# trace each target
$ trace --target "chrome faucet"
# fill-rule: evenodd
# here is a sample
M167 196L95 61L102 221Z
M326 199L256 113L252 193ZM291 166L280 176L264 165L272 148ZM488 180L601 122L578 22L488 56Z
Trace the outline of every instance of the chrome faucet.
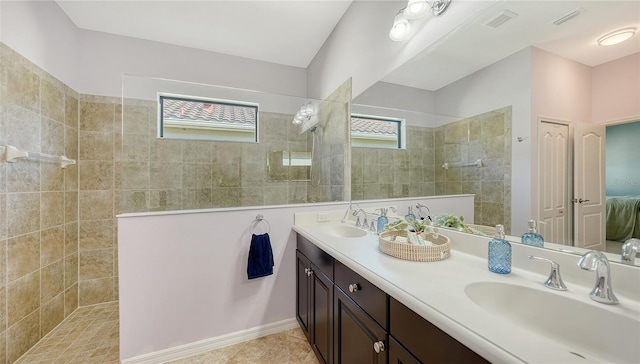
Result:
M596 251L589 251L580 258L577 265L582 269L596 272L596 280L595 285L590 295L591 299L597 302L611 305L618 304L619 302L612 290L610 273L608 259L602 252Z
M632 238L623 243L622 249L621 262L625 264L634 265L636 256L640 250L640 239Z
M356 222L355 226L358 227L365 228L365 230L368 226L367 217L367 212L365 211L361 208L357 209L359 210L354 211L353 216L356 216ZM360 217L360 213L364 213L364 218L362 222L361 223Z
M361 208L357 202L350 201L349 205L341 221L341 223L346 223L349 212L353 210L353 206L355 205L359 210Z
M551 264L551 270L550 274L548 278L545 282L544 285L549 288L555 290L566 291L567 288L562 279L560 273L560 268L558 264L552 260L536 256L529 255L529 259L539 260L547 262Z
M427 218L431 221L432 221L431 217L431 213L428 207L427 206L417 202L416 207L418 214L418 218L422 220L422 219ZM427 214L426 216L422 216L422 208L424 208L427 210Z

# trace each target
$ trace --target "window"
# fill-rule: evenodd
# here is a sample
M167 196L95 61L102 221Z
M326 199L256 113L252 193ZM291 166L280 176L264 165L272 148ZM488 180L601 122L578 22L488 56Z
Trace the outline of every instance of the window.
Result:
M402 148L403 144L402 139L402 132L404 120L399 119L388 118L351 114L351 142L353 147L365 147L384 148L397 149Z
M178 96L159 94L159 128L158 134L159 138L228 141L257 142L258 104L253 104L191 97L187 96Z

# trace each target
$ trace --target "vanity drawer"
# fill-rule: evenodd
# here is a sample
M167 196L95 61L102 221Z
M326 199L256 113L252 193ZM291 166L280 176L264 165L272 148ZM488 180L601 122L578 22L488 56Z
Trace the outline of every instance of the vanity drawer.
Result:
M421 362L446 363L489 363L486 360L405 306L392 297L390 297L389 302L390 320L389 324L390 334L394 337Z
M370 282L338 261L335 261L335 284L349 297L354 301L380 325L386 329L387 327L388 295Z
M305 238L300 235L297 235L297 249L305 256L309 259L312 264L313 264L332 281L334 280L334 258L319 248L314 244Z

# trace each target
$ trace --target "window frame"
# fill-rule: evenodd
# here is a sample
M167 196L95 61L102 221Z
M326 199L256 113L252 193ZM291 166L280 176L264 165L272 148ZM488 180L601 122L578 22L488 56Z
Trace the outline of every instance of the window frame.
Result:
M158 106L157 123L158 128L157 137L161 139L174 140L184 140L226 142L259 143L259 104L253 102L239 101L197 96L158 92L157 97ZM196 121L183 124L192 129L208 129L212 130L219 129L224 129L240 131L243 129L252 131L255 136L252 140L234 140L226 139L222 137L218 138L213 137L209 138L191 138L166 136L164 128L165 122L163 114L164 110L164 99L220 105L254 108L256 117L254 127L250 128L239 126L225 126L215 125L209 126Z
M349 119L356 118L374 120L380 121L397 123L397 131L396 146L394 147L382 145L354 145L353 140L356 139L368 139L364 138L354 137L354 133L351 129L351 124L350 122L349 134L352 142L351 145L356 148L372 148L396 150L397 149L406 149L406 119L401 118L373 115L352 113ZM386 138L378 137L380 138L368 138L373 140L377 139L382 140Z

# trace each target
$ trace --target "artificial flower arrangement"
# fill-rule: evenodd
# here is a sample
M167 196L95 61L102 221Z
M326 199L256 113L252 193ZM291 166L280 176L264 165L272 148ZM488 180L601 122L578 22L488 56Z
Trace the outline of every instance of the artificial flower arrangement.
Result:
M406 243L418 245L434 245L426 239L426 235L430 233L437 239L438 237L438 228L432 225L431 221L426 219L422 220L410 218L411 219L399 219L385 225L385 231L399 231L406 230L407 232ZM402 236L396 236L395 241L405 242Z

